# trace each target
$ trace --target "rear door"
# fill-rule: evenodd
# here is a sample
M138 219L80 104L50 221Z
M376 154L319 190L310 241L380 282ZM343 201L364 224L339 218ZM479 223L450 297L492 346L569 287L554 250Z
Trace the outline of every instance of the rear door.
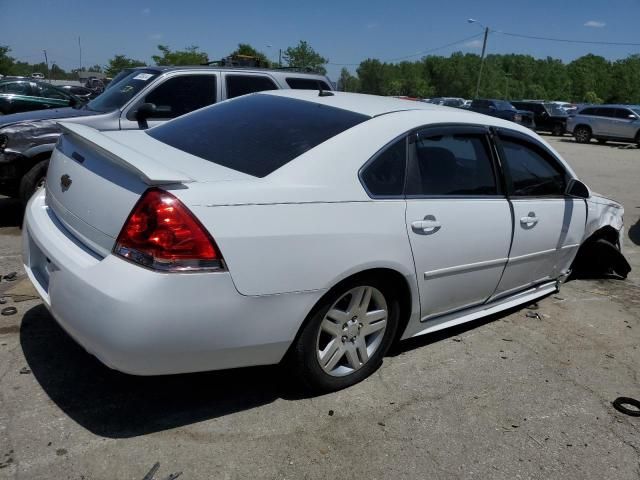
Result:
M218 74L214 72L201 72L195 73L181 72L169 76L154 85L152 89L146 92L130 107L122 114L120 125L120 129L139 129L140 125L136 118L136 110L144 103L153 103L156 107L156 112L146 120L149 128L190 112L216 103L219 97L219 87Z
M224 73L224 83L223 94L225 99L229 99L255 92L280 89L273 78L266 74L261 74L237 72L232 72L228 73Z
M487 300L497 286L506 263L511 239L512 227L510 208L497 180L494 158L485 127L460 127L426 128L412 135L410 140L407 185L406 223L414 258L420 294L422 318L426 319L452 311L479 304Z
M508 263L494 296L501 296L547 280L554 279L567 271L576 253L583 235L586 221L586 202L582 199L575 199L564 195L569 176L561 164L546 147L523 134L507 130L498 130L499 149L507 183L507 187L514 218L514 232Z

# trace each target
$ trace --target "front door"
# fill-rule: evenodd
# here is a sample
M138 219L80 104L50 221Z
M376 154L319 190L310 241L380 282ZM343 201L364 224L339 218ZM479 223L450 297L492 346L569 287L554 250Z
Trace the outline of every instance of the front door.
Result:
M497 180L495 164L484 127L462 127L427 128L411 136L407 182L406 223L414 258L420 294L422 319L424 320L452 311L479 304L487 300L497 286L507 260L512 228L509 204L505 196L501 194Z
M514 132L502 131L498 134L502 162L508 182L509 196L512 205L514 218L514 232L509 261L494 297L502 296L557 277L567 272L579 247L586 221L586 204L584 200L569 197L564 194L569 177L561 163L543 145L532 142L525 136Z
M146 120L148 128L155 126L190 112L215 103L218 97L218 90L217 73L195 73L185 74L181 73L169 77L158 83L130 108L124 112L120 122L120 129L136 129L141 128L136 116L137 108L144 103L153 103L157 110Z

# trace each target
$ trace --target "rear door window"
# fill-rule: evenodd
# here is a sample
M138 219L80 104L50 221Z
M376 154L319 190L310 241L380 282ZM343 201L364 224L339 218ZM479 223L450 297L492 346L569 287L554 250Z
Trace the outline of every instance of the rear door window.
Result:
M503 154L503 164L511 181L511 196L562 196L565 191L567 179L567 173L551 155L539 146L525 140L507 135L500 135L500 142Z
M148 130L150 136L168 145L216 164L258 177L264 177L311 149L346 130L367 120L369 116L312 102L265 94L253 94L231 101L221 103Z
M145 96L144 103L153 103L156 107L156 112L149 118L159 118L168 119L177 117L198 109L212 104L216 102L216 75L182 75L170 78L161 84Z
M498 195L498 190L489 145L485 133L468 133L461 130L459 133L454 129L444 134L437 134L427 129L418 133L416 139L411 145L412 171L407 183L407 194L421 196L458 196L481 195Z
M300 78L290 77L291 78L286 78L286 82L291 89L319 90L331 90L331 87L327 83L323 81L318 79Z
M231 75L227 74L226 78L227 98L229 99L251 93L269 90L274 90L278 89L277 85L268 77L263 75Z

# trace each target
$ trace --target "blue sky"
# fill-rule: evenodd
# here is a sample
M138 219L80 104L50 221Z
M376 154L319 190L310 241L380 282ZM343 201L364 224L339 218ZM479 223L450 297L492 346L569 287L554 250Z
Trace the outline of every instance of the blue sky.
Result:
M49 58L68 70L79 65L77 36L82 38L83 65L105 64L116 52L149 62L159 42L177 50L192 44L200 46L213 59L220 58L234 49L239 42L250 43L273 59L277 59L278 49L297 44L298 40L306 40L320 53L336 64L358 63L369 56L384 60L411 55L482 33L481 26L466 23L467 18L474 18L496 30L530 35L595 41L639 43L640 0L536 0L462 0L446 1L410 0L382 1L286 0L227 2L196 0L82 0L0 0L2 19L0 45L10 45L13 57L33 63L43 58L42 50L47 49ZM573 44L515 38L493 32L489 39L488 53L524 53L539 57L553 56L568 61L590 52L610 58L621 58L633 53L640 53L640 47ZM479 37L433 53L447 56L454 51L480 52L481 41ZM341 65L328 65L329 76L335 80Z

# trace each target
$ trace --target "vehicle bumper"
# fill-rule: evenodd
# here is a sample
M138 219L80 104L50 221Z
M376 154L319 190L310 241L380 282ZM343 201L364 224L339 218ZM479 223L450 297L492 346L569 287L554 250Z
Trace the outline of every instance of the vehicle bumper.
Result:
M244 296L238 293L228 272L177 274L160 273L145 269L113 255L101 258L86 248L62 226L46 204L44 189L32 197L26 209L23 233L23 259L25 270L46 306L63 329L89 352L111 368L135 375L158 375L211 370L278 363L283 357L308 312L323 293L319 291L265 296Z

